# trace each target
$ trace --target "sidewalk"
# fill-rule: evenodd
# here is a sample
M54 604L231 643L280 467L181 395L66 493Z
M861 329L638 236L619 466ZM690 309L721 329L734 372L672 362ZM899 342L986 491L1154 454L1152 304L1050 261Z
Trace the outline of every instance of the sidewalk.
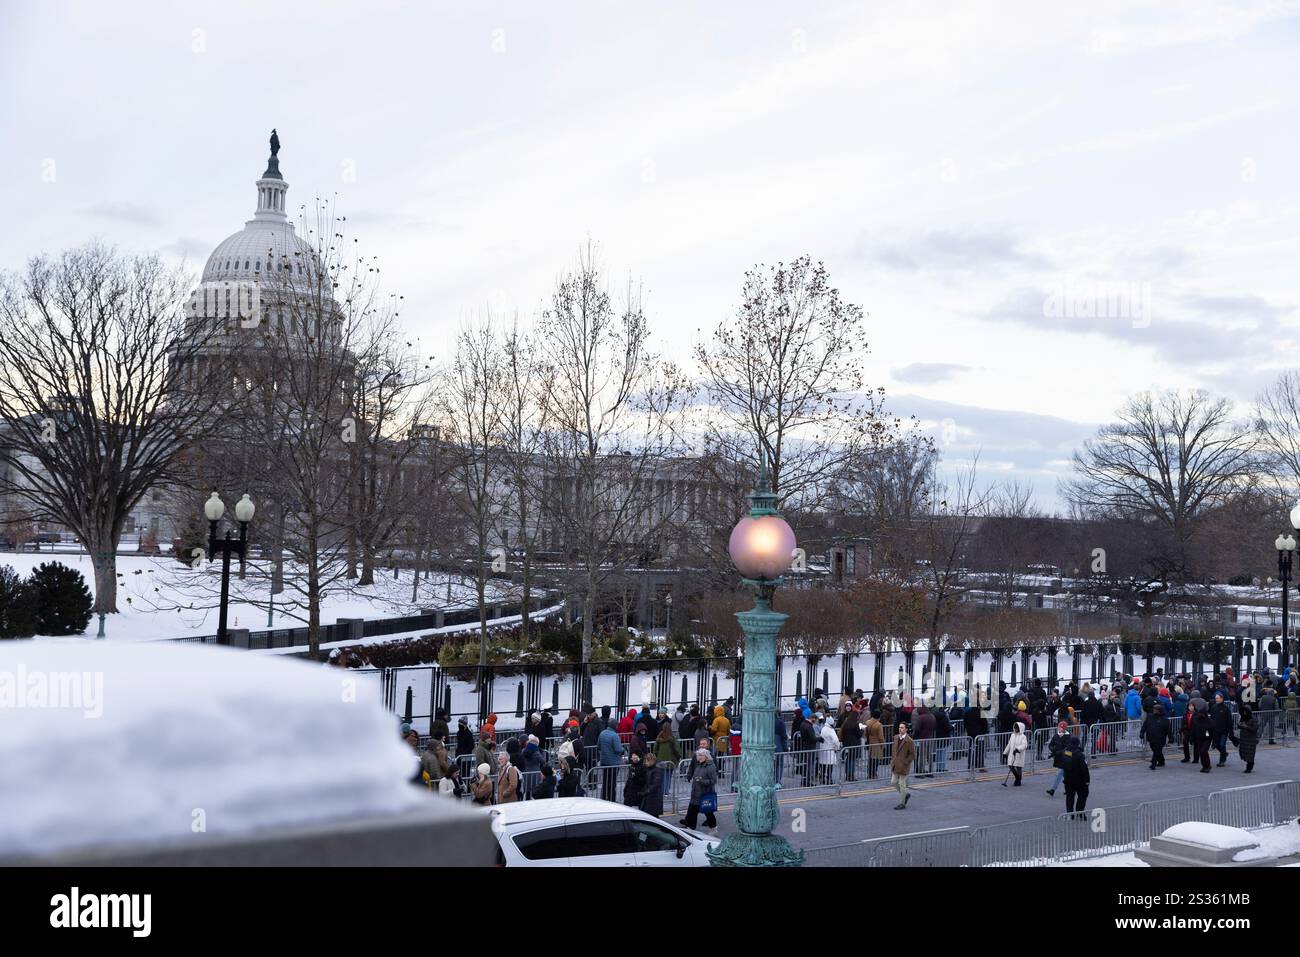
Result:
M1044 791L1053 779L1049 768L1025 776L1022 788L1000 787L1006 769L994 767L974 781L914 782L908 809L896 812L897 794L884 777L882 786L838 796L795 792L777 792L782 816L777 830L796 847L810 848L933 829L992 824L1063 813L1065 809L1063 789L1050 798ZM1300 747L1259 746L1254 772L1245 775L1243 762L1230 750L1227 766L1202 775L1197 764L1181 764L1182 750L1166 749L1167 766L1150 771L1146 760L1112 762L1092 767L1088 806L1110 806L1207 793L1215 790L1289 779L1300 780ZM719 835L735 830L734 811L728 807L718 811ZM791 831L797 808L804 812L803 830ZM1217 763L1217 752L1212 752L1212 762Z

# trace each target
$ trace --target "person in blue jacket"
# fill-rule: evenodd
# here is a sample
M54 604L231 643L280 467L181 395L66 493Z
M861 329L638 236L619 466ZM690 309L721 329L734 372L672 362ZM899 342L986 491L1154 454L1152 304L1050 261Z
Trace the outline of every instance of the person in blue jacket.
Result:
M1185 716L1189 703L1189 697L1180 685L1175 685L1171 695L1171 704L1169 709L1170 741L1175 747L1183 741L1185 730Z
M1133 720L1139 720L1143 717L1142 696L1134 685L1129 690L1125 698L1125 712L1128 719Z
M1172 697L1171 719L1180 719L1185 715L1189 699L1188 695L1180 687Z
M602 798L608 801L615 800L616 787L618 775L617 769L621 765L625 748L618 733L613 726L607 726L600 734L597 740L599 760L602 778L601 786Z

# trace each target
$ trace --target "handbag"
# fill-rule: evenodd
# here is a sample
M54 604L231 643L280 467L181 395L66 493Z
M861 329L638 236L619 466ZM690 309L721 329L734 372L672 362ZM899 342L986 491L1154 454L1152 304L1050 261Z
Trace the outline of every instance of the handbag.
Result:
M710 814L715 813L717 809L717 795L715 791L711 791L701 795L699 806L700 813Z

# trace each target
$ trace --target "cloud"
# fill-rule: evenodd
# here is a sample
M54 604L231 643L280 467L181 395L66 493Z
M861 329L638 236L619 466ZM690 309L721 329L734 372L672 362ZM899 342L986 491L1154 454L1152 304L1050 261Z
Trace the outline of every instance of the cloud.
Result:
M1292 307L1274 304L1257 295L1175 291L1166 295L1158 283L1098 280L1068 280L1039 287L1016 287L982 317L992 322L1012 323L1036 330L1101 336L1131 347L1155 349L1163 360L1177 364L1215 364L1267 356L1274 348L1281 321L1294 311Z
M185 268L196 271L202 270L212 250L214 245L211 241L190 236L181 236L174 241L161 246L159 251L166 255L174 257L182 262Z
M917 385L932 385L949 379L962 372L970 371L971 367L965 365L952 363L914 363L890 371L893 378L900 382Z
M1060 509L1056 483L1068 474L1071 453L1096 432L1097 424L1026 411L993 409L973 405L935 400L917 395L897 395L890 398L890 406L897 411L918 417L924 430L932 434L944 462L950 467L971 461L978 455L981 484L1016 479L1029 483L1034 488L1037 504L1049 510Z
M919 236L885 245L864 248L867 258L893 269L904 271L934 270L951 271L985 270L999 267L1041 269L1050 265L1045 258L1024 248L1021 240L1011 232L980 228L965 230L939 230L929 231Z
M129 202L99 202L84 210L87 214L106 221L143 226L157 226L163 224L163 218L158 210L153 207Z

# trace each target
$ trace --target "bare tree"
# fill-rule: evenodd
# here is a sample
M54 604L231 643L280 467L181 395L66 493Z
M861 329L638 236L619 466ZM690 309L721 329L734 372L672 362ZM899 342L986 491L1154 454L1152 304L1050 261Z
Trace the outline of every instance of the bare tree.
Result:
M669 483L656 479L668 459L684 450L680 420L690 389L676 367L653 354L639 290L629 284L623 303L616 305L608 290L604 272L589 244L573 269L561 277L538 327L551 377L543 403L548 424L545 437L546 475L543 495L553 536L568 555L572 587L582 607L582 651L584 663L590 660L592 632L597 602L606 582L631 564L646 561L666 517Z
M1107 516L1151 525L1164 531L1167 547L1151 558L1161 580L1193 578L1196 572L1189 544L1206 514L1251 486L1256 478L1258 463L1250 426L1233 420L1231 403L1198 390L1186 392L1140 393L1130 398L1120 411L1116 422L1106 425L1073 456L1074 477L1063 484L1063 494L1079 514L1095 517Z
M821 503L831 479L869 444L873 436L890 427L880 414L881 392L866 392L863 365L866 350L862 307L842 301L824 266L806 256L768 269L758 266L746 273L741 303L734 316L718 323L709 342L695 348L712 414L706 437L708 447L727 460L756 462L760 444L768 456L772 485L784 510L811 510Z
M1275 383L1260 394L1255 407L1255 431L1267 471L1289 496L1293 497L1300 486L1300 370L1288 370L1281 373Z
M0 418L5 434L5 491L37 518L56 522L74 531L91 556L95 579L95 609L102 613L117 612L116 552L129 514L147 493L177 480L181 453L204 434L224 393L213 385L223 376L219 364L194 362L225 329L186 319L184 303L189 281L182 273L165 268L157 256L125 258L110 249L94 244L65 252L59 259L34 258L23 273L0 278Z
M502 342L503 359L501 380L499 461L502 479L507 487L506 501L500 511L500 538L520 559L521 639L527 641L530 628L530 602L536 574L536 558L542 535L542 491L544 439L548 428L546 389L551 377L536 336L521 329L517 315L510 328L504 332Z
M282 261L268 264L262 305L241 358L241 374L235 381L245 389L236 404L247 408L245 415L259 424L241 436L282 522L283 550L294 570L284 576L285 585L299 592L308 611L309 653L315 658L319 652L321 602L330 588L346 581L356 540L357 488L356 466L365 459L350 449L366 431L356 416L359 374L382 365L375 357L392 342L396 304L380 292L378 266L344 239L344 221L328 207L317 204L314 225L302 232L310 250L282 255Z
M1034 554L1035 545L1031 523L1039 514L1034 504L1032 488L1027 482L1012 481L993 485L988 492L984 521L980 524L977 546L982 568L992 572L992 580L1004 607L1014 606L1018 578L1024 574Z
M961 602L970 589L966 567L967 554L987 505L987 493L977 490L976 480L978 460L968 467L958 470L950 482L936 482L927 514L921 517L915 528L914 564L929 593L928 634L930 653L938 649L946 634L948 621L959 612Z
M463 328L458 337L455 352L444 376L438 406L451 465L450 476L453 495L470 534L470 544L474 551L471 568L475 581L480 620L479 665L487 665L488 619L485 595L492 570L489 550L496 542L497 516L502 504L504 489L497 464L498 442L504 429L502 403L505 387L505 357L489 314L481 321Z
M357 585L373 585L377 556L408 531L417 512L426 507L412 473L426 466L418 457L424 436L423 428L431 413L431 398L427 388L431 380L428 362L416 356L414 343L404 338L395 324L399 314L395 309L373 336L369 347L357 355L351 413L355 426L355 442L351 442L353 487L350 525L354 544L353 554L359 553L361 565Z

